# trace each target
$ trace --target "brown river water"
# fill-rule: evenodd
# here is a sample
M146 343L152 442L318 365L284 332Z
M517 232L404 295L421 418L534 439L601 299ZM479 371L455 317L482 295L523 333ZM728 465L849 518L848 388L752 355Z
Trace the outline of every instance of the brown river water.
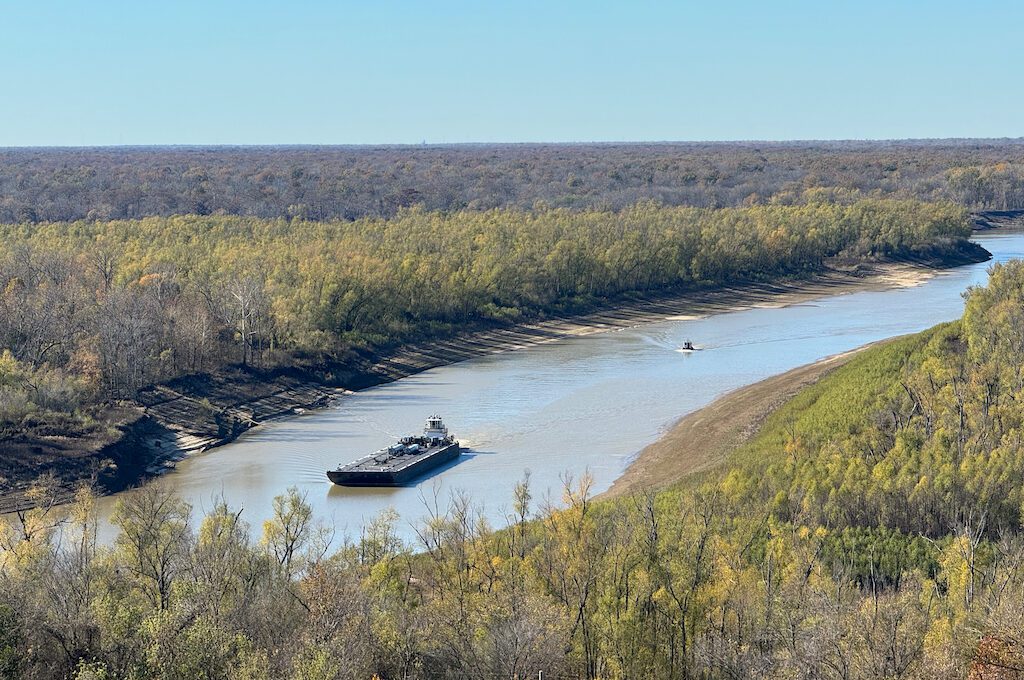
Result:
M335 527L339 536L356 537L364 524L387 507L400 515L398 529L404 539L414 540L414 526L436 501L444 504L454 491L466 492L494 524L500 525L509 507L514 483L529 470L535 498L559 498L562 477L592 474L595 493L607 489L640 450L660 436L677 419L712 402L719 395L804 364L884 338L917 331L960 316L963 306L962 292L971 285L984 283L989 262L945 271L917 286L877 291L840 294L782 308L755 308L687 320L669 320L468 360L347 396L330 408L259 426L233 443L179 462L176 469L151 483L168 486L192 503L197 518L221 496L233 507L242 508L255 533L270 513L272 498L294 484L305 495L320 520ZM394 442L396 437L419 431L428 414L441 414L452 432L469 450L457 461L407 487L355 489L331 486L324 472ZM1000 260L1024 256L1024 233L986 233L975 238ZM677 351L688 338L705 350L688 354ZM100 500L100 511L108 517L117 496ZM114 531L107 525L101 533L108 541Z

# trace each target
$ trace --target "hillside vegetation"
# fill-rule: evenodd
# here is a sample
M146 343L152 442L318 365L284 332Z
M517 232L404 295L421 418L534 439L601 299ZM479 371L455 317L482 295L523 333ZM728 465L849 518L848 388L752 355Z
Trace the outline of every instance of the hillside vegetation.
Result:
M352 539L329 549L299 493L281 495L258 543L251 541L242 514L220 504L192 531L188 505L152 487L123 498L114 517L121 533L111 549L97 548L87 496L72 508L60 534L54 529L60 513L45 504L10 521L0 555L0 667L16 677L295 678L506 677L636 678L1015 678L1024 672L1024 537L1021 533L1024 467L1020 438L1024 416L1024 263L994 266L989 286L969 291L964 319L864 352L777 411L754 440L720 467L665 491L594 503L585 480L569 484L558 507L536 507L527 480L518 485L506 525L497 531L478 518L471 499L455 496L447 509L420 524L418 545L406 547L394 538L394 515L384 514Z

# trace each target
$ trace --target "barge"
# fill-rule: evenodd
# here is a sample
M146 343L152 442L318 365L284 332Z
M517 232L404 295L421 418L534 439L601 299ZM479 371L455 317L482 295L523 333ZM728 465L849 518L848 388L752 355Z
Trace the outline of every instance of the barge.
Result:
M326 471L331 483L344 486L401 486L438 467L459 457L461 450L459 442L449 433L440 416L435 415L428 418L422 435L404 437L397 443L345 465L340 465L337 469Z

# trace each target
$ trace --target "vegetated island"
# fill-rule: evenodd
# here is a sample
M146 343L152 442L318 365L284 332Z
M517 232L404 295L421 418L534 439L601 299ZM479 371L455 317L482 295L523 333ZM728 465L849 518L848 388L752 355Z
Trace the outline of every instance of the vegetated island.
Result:
M369 218L343 223L190 216L119 222L44 223L0 226L5 248L0 262L4 353L0 359L3 502L7 509L33 502L24 494L35 477L53 473L69 495L82 480L95 479L103 491L119 490L159 471L162 460L227 442L261 421L326 403L341 389L354 390L483 353L680 314L709 313L788 292L816 296L876 273L888 274L984 260L989 253L967 240L978 219L953 204L852 197L847 201L821 200L812 191L804 204L709 210L641 204L622 211L504 210L442 214L411 208L390 219Z

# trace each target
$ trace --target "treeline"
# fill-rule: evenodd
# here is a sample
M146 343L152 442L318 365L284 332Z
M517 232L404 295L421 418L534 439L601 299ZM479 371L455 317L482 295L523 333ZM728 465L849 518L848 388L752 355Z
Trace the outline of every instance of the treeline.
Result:
M175 147L64 149L0 149L0 222L135 219L150 216L225 214L274 219L351 220L366 216L390 217L415 204L429 211L488 210L495 208L534 209L538 204L575 209L622 209L645 199L668 205L719 208L773 202L796 203L806 189L825 188L871 196L957 202L971 209L1024 209L1024 144L1019 140L946 140L889 142L691 143L560 145L473 145L406 147Z
M190 373L209 371L230 363L274 365L341 355L350 347L377 348L541 315L586 309L615 296L805 275L821 269L826 258L841 256L851 259L943 254L962 246L971 229L963 209L948 204L862 199L846 203L822 202L715 210L661 207L647 202L619 212L554 210L433 213L411 208L390 219L365 218L351 222L319 222L192 216L125 221L0 225L0 388L0 428L15 428L45 412L73 412L75 403L132 397L140 387Z
M395 538L393 513L384 513L353 538L338 537L317 524L302 497L292 489L278 498L257 542L241 514L222 502L193 529L188 505L153 486L123 497L113 515L120 532L112 547L97 546L89 496L62 512L46 504L8 520L0 554L0 668L13 677L50 678L536 678L805 678L1017 678L1024 672L1024 536L1021 532L1024 457L1021 453L1024 262L994 267L989 287L970 291L963 320L865 352L774 413L754 440L719 468L669 490L598 502L589 497L588 481L568 482L560 503L536 506L527 479L518 484L503 527L492 529L463 495L417 524L417 544L408 547Z

